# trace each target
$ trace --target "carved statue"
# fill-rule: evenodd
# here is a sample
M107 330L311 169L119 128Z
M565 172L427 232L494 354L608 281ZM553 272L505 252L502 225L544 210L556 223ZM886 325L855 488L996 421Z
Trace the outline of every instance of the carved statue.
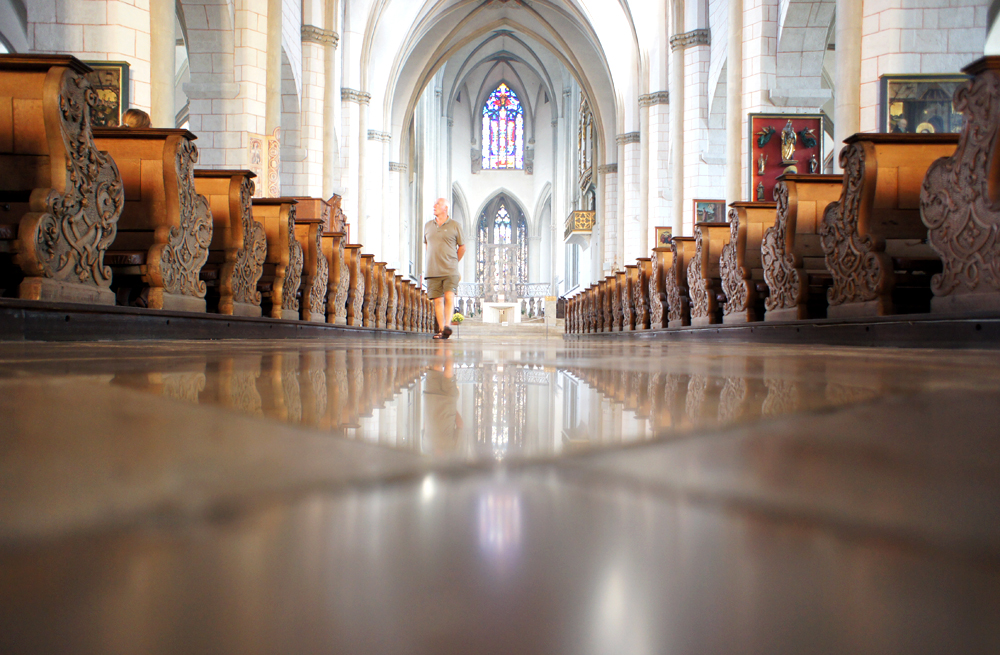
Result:
M815 174L819 171L819 166L818 161L814 153L809 162L809 174Z
M765 192L763 182L760 182L756 189L756 201L764 201L765 197Z
M763 176L765 171L765 167L768 159L768 157L762 153L761 153L757 163L757 168L758 176Z
M817 143L815 135L810 128L806 128L798 132L798 136L801 142L803 147L807 149L815 147Z
M775 129L771 126L767 126L760 131L756 133L757 139L757 143L758 147L763 148L770 140L775 133Z
M786 124L781 133L781 148L782 158L784 162L792 161L793 159L797 137L793 127L791 119L789 119Z

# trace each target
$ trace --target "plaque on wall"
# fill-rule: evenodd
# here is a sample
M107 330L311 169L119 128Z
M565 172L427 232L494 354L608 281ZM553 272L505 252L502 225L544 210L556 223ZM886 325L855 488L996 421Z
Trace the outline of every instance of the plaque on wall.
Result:
M884 75L880 77L880 131L884 133L957 133L961 131L963 120L962 113L954 111L953 100L955 90L970 78L962 74L932 75Z
M725 200L706 200L694 199L694 210L695 222L726 222Z
M655 235L656 247L660 247L669 246L672 241L672 227L655 227Z
M749 160L749 201L773 201L773 192L778 176L787 173L809 174L821 172L823 158L824 116L820 114L748 114Z
M100 100L91 113L92 127L120 127L122 114L129 108L129 63L122 61L84 61L94 71L86 75Z

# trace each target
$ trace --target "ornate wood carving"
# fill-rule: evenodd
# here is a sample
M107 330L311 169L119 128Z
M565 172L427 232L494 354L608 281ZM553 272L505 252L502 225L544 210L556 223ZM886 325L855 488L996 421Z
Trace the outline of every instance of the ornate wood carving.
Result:
M664 255L664 250L654 248L654 257L649 278L649 288L650 324L651 328L663 328L666 309L666 297L664 285Z
M633 300L631 291L633 278L631 269L635 269L633 265L628 265L626 270L617 274L618 282L617 286L621 308L621 322L620 329L624 331L631 331L634 326Z
M207 289L205 282L200 279L201 268L207 260L213 232L213 224L207 198L195 192L194 177L194 165L198 159L197 147L189 139L183 139L178 149L175 161L177 188L179 196L180 224L170 228L168 237L159 257L159 266L155 266L156 256L152 256L148 268L154 286L161 286L168 293L204 298Z
M743 266L739 256L740 250L746 248L746 227L741 224L739 212L734 208L730 208L728 214L730 225L730 241L723 247L720 262L720 267L722 275L722 287L727 299L723 309L725 315L748 312L756 301L756 290L751 279L752 271L748 268Z
M360 246L355 246L351 248L352 252L350 256L350 273L351 285L348 300L348 318L350 325L359 326L363 325L363 305L366 285L361 266L361 259Z
M346 324L347 318L347 301L349 293L350 281L350 273L347 260L345 254L345 247L346 235L342 232L337 232L338 237L336 242L337 254L338 252L336 266L339 270L339 274L337 280L337 285L334 291L334 313L335 323Z
M890 258L883 251L885 243L878 243L870 234L859 234L858 223L861 209L863 187L873 188L875 171L866 169L866 159L875 151L871 142L861 141L845 145L840 154L840 164L844 171L844 184L840 200L829 204L824 214L820 234L827 267L832 275L833 283L827 294L830 306L875 300L891 292L894 282Z
M621 331L622 327L622 302L621 293L618 287L618 275L616 274L608 278L608 296L611 302L611 330L615 332Z
M800 263L793 252L788 251L788 232L789 192L787 184L784 180L779 180L773 192L777 206L776 220L774 225L765 230L761 248L764 276L770 292L765 301L767 311L794 307L806 301L807 288L798 269Z
M295 237L295 207L293 206L289 209L288 228L289 262L286 266L282 288L282 297L281 306L283 310L299 311L299 302L297 296L301 283L301 279L304 262L303 250L301 245Z
M381 283L380 277L383 265L378 262L374 262L374 255L367 254L363 254L361 266L365 281L365 288L363 306L363 323L365 327L377 327L376 318L376 307L378 291Z
M384 262L378 269L378 289L374 301L376 304L376 327L381 328L385 328L387 324L388 312L388 289L386 283L386 270Z
M41 106L47 126L58 125L59 136L48 135L50 188L38 188L31 196L29 211L21 218L18 234L19 250L16 261L27 276L21 285L20 296L27 299L66 298L63 294L45 290L51 282L91 287L95 291L84 295L87 301L114 304L114 298L110 291L112 270L103 264L104 253L115 238L117 223L124 206L124 190L121 176L113 159L97 149L91 134L91 110L100 102L90 83L82 73L83 65L67 57L58 79L58 97L43 96Z
M243 245L237 252L231 284L233 301L260 306L262 298L257 286L262 274L267 252L266 234L263 226L260 222L253 219L252 200L255 190L254 181L247 175L242 180L240 190L241 220L243 235Z
M1000 57L985 57L967 67L964 71L976 76L955 91L954 108L964 114L964 123L957 149L953 156L936 160L928 169L922 185L920 203L922 222L929 228L929 244L942 259L943 271L932 278L931 287L935 297L931 307L936 311L955 309L1000 309L1000 210L996 204L997 192L1000 122Z
M386 269L387 302L386 315L386 329L398 329L397 315L398 305L398 299L397 276L394 275L394 269ZM446 322L450 322L450 317L445 317Z
M692 319L710 316L714 304L709 283L704 277L702 264L703 252L703 239L702 230L695 226L695 254L688 263L687 270L688 291L690 302L690 315Z
M664 286L667 298L667 305L668 323L675 323L675 326L685 325L689 322L687 288L685 283L688 276L681 274L686 273L684 257L684 247L676 236L671 243L672 263L664 276Z
M636 309L635 325L635 329L640 330L646 329L650 324L649 289L649 279L651 275L651 261L647 258L638 258L637 276L633 288L633 302Z
M325 318L328 286L329 282L329 265L323 253L320 225L315 231L316 265L315 276L310 280L309 299L310 320Z

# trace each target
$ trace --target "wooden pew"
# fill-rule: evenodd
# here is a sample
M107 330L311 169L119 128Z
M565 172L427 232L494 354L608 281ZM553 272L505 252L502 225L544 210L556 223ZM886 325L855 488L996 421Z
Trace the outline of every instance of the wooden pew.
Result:
M275 198L253 198L252 203L253 217L263 225L267 242L267 255L258 287L262 295L261 305L263 315L273 318L295 320L299 318L297 295L301 281L301 273L303 266L303 254L301 246L295 238L295 222L297 199L279 197Z
M624 276L624 272L620 271L608 277L612 309L612 327L611 331L618 332L622 331L623 327L623 313L621 281Z
M595 333L600 331L599 324L599 320L597 311L598 303L598 284L593 282L587 292L587 296L585 314L586 312L585 332L590 333Z
M673 258L672 248L664 246L653 248L653 256L650 270L649 283L650 329L661 329L667 327L668 317L668 311L666 291L664 284L666 271L671 267Z
M832 275L832 285L828 291L828 316L837 318L909 313L930 310L930 275L941 270L940 258L926 242L927 229L920 219L920 195L923 179L930 165L937 159L954 154L958 141L958 134L856 134L846 140L839 157L845 176L840 200L830 203L825 212L820 232L827 267Z
M377 301L377 297L379 285L379 263L374 261L374 255L368 254L361 254L361 271L364 278L365 285L364 290L364 299L362 305L362 324L366 327L373 328L377 327L375 306Z
M329 263L323 252L322 237L325 222L328 221L329 208L326 202L317 198L297 198L295 222L295 236L303 252L303 267L301 281L301 320L326 323L326 307L329 283Z
M652 259L644 256L637 259L637 272L636 279L633 289L634 306L636 307L635 330L646 330L650 328L649 288L649 280L652 270Z
M743 323L761 320L764 313L764 302L767 296L767 288L765 283L761 250L764 231L775 224L777 204L773 202L741 202L731 203L728 215L730 226L729 242L723 249L720 265L726 302L723 308L723 323Z
M263 272L263 265L267 255L267 243L263 224L253 219L251 203L254 191L254 172L247 170L221 170L199 169L194 172L196 191L207 198L213 221L213 232L207 261L200 274L207 286L206 299L208 310L227 315L248 316L261 316L261 294L257 286Z
M398 330L398 284L401 276L395 274L395 269L390 268L386 268L387 299L386 320L386 329ZM451 316L445 316L446 324L450 325L451 320Z
M104 261L105 252L115 237L125 198L123 181L115 161L97 146L91 133L91 113L98 100L85 76L91 69L74 57L62 55L8 55L0 55L0 296L18 296L22 299L114 304L111 270Z
M633 291L637 268L634 264L625 265L625 270L618 273L618 280L620 300L622 307L622 320L621 331L634 331L635 321L635 309L634 304Z
M844 175L807 175L789 174L780 176L774 194L777 205L775 224L764 231L761 248L764 276L769 292L766 302L765 321L775 321L826 317L826 293L831 278L826 266L818 229L827 206L840 197Z
M688 263L687 276L690 304L690 325L699 326L720 323L722 318L722 304L725 298L722 289L722 278L720 263L723 248L730 241L730 225L722 222L700 222L695 224L695 254Z
M664 285L667 297L668 319L668 327L672 328L690 325L690 304L687 285L687 271L688 263L695 255L696 243L694 237L684 237L676 236L672 238L671 249L672 255L670 267L666 271L664 277Z
M95 145L113 157L121 173L125 191L125 202L114 241L108 249L105 260L115 273L112 282L120 304L132 304L157 309L205 312L207 284L201 279L201 268L207 260L213 232L213 222L207 199L195 191L194 166L198 159L194 133L182 129L126 128L97 128L93 130Z
M329 274L327 293L327 322L332 324L346 325L347 317L346 301L348 296L349 274L344 250L346 238L346 233L338 231L333 231L322 234L323 252L328 264Z
M349 287L347 303L347 325L363 327L363 307L366 285L362 267L361 244L347 244L346 249L346 259L349 271Z
M942 260L943 270L931 280L932 293L931 311L936 313L1000 311L1000 163L1000 117L997 112L1000 83L1000 57L983 57L962 70L975 77L957 90L954 100L955 109L965 116L958 147L952 156L935 161L928 169L921 188L920 206L922 222L928 229L928 243Z

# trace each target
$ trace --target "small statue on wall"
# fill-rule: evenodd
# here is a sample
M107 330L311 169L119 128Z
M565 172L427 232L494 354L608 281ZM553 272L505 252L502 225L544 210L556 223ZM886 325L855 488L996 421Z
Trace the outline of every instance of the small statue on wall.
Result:
M771 138L775 133L775 129L771 126L767 126L760 131L756 133L757 139L757 143L758 147L762 148L769 142Z
M757 164L757 170L758 176L763 176L765 171L765 167L767 162L768 157L761 152Z
M791 119L789 119L786 124L781 133L781 150L783 162L793 162L794 153L797 136L792 125Z
M764 201L765 197L765 191L763 182L761 180L756 188L756 201Z
M809 173L814 174L818 173L819 167L819 163L814 153L809 162Z

